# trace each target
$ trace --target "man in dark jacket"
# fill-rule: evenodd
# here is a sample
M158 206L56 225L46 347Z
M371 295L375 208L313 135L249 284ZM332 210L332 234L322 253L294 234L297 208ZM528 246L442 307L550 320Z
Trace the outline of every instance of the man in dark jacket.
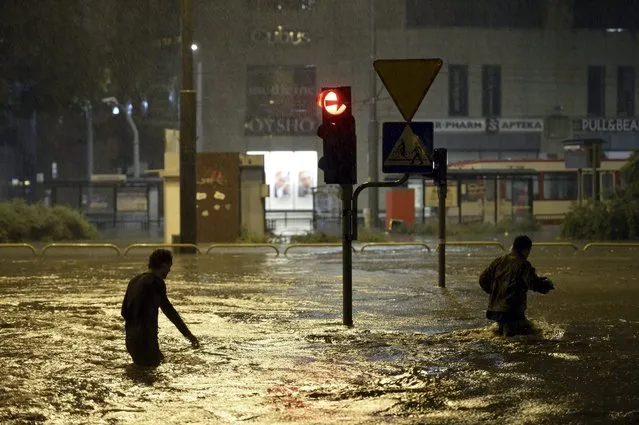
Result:
M494 260L480 275L479 284L486 293L490 294L489 303L486 315L488 319L496 321L499 325L499 333L505 336L530 333L532 330L526 318L525 313L527 306L527 291L530 290L544 294L555 288L548 278L536 276L535 270L527 259L531 251L533 241L527 236L521 235L515 238L510 253Z
M160 249L154 251L149 258L149 271L133 278L129 283L122 305L121 314L125 320L126 340L126 347L134 363L141 366L152 367L158 366L163 359L158 342L158 309L160 308L169 319L190 342L194 348L199 348L199 341L190 331L168 299L164 280L170 271L172 264L172 254L169 250Z

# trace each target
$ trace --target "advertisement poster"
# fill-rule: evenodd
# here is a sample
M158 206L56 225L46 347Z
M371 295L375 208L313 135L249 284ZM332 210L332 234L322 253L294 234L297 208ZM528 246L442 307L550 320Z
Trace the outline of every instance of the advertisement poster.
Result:
M316 82L316 69L312 66L260 66L248 66L247 71L246 103L245 136L289 136L314 135L319 124L319 114L316 102L317 91Z
M266 210L313 210L313 187L317 186L317 176L318 172L317 165L318 157L316 151L274 151L272 152L249 152L248 154L264 155L266 183L269 187L269 196L266 200Z

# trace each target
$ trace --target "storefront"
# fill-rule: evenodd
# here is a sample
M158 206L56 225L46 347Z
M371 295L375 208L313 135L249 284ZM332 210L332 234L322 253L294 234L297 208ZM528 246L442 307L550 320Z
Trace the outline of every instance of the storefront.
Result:
M632 151L639 149L639 118L635 117L628 118L586 118L573 120L573 138L578 139L598 138L604 140L603 150L607 158L612 159L626 159Z
M540 152L544 126L544 121L540 118L450 118L446 119L433 119L434 125L434 146L448 149L449 163L472 160L519 159L536 159Z

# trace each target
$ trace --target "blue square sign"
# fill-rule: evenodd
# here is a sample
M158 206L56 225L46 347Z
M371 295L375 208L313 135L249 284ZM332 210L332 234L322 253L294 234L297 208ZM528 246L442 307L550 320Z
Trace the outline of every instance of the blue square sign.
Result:
M432 160L433 142L433 122L387 122L383 124L383 130L382 139L383 143L382 162L382 171L385 173L414 173L427 174L432 172L433 166Z

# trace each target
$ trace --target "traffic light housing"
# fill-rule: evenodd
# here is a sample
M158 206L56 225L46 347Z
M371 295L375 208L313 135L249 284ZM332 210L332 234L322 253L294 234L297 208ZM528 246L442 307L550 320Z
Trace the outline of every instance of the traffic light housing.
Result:
M348 85L343 87L323 87L318 99L318 103L322 111L322 123L318 129L317 134L323 141L323 156L319 159L318 167L324 171L324 183L329 184L357 184L357 163L356 158L357 150L355 121L352 114L351 89Z

